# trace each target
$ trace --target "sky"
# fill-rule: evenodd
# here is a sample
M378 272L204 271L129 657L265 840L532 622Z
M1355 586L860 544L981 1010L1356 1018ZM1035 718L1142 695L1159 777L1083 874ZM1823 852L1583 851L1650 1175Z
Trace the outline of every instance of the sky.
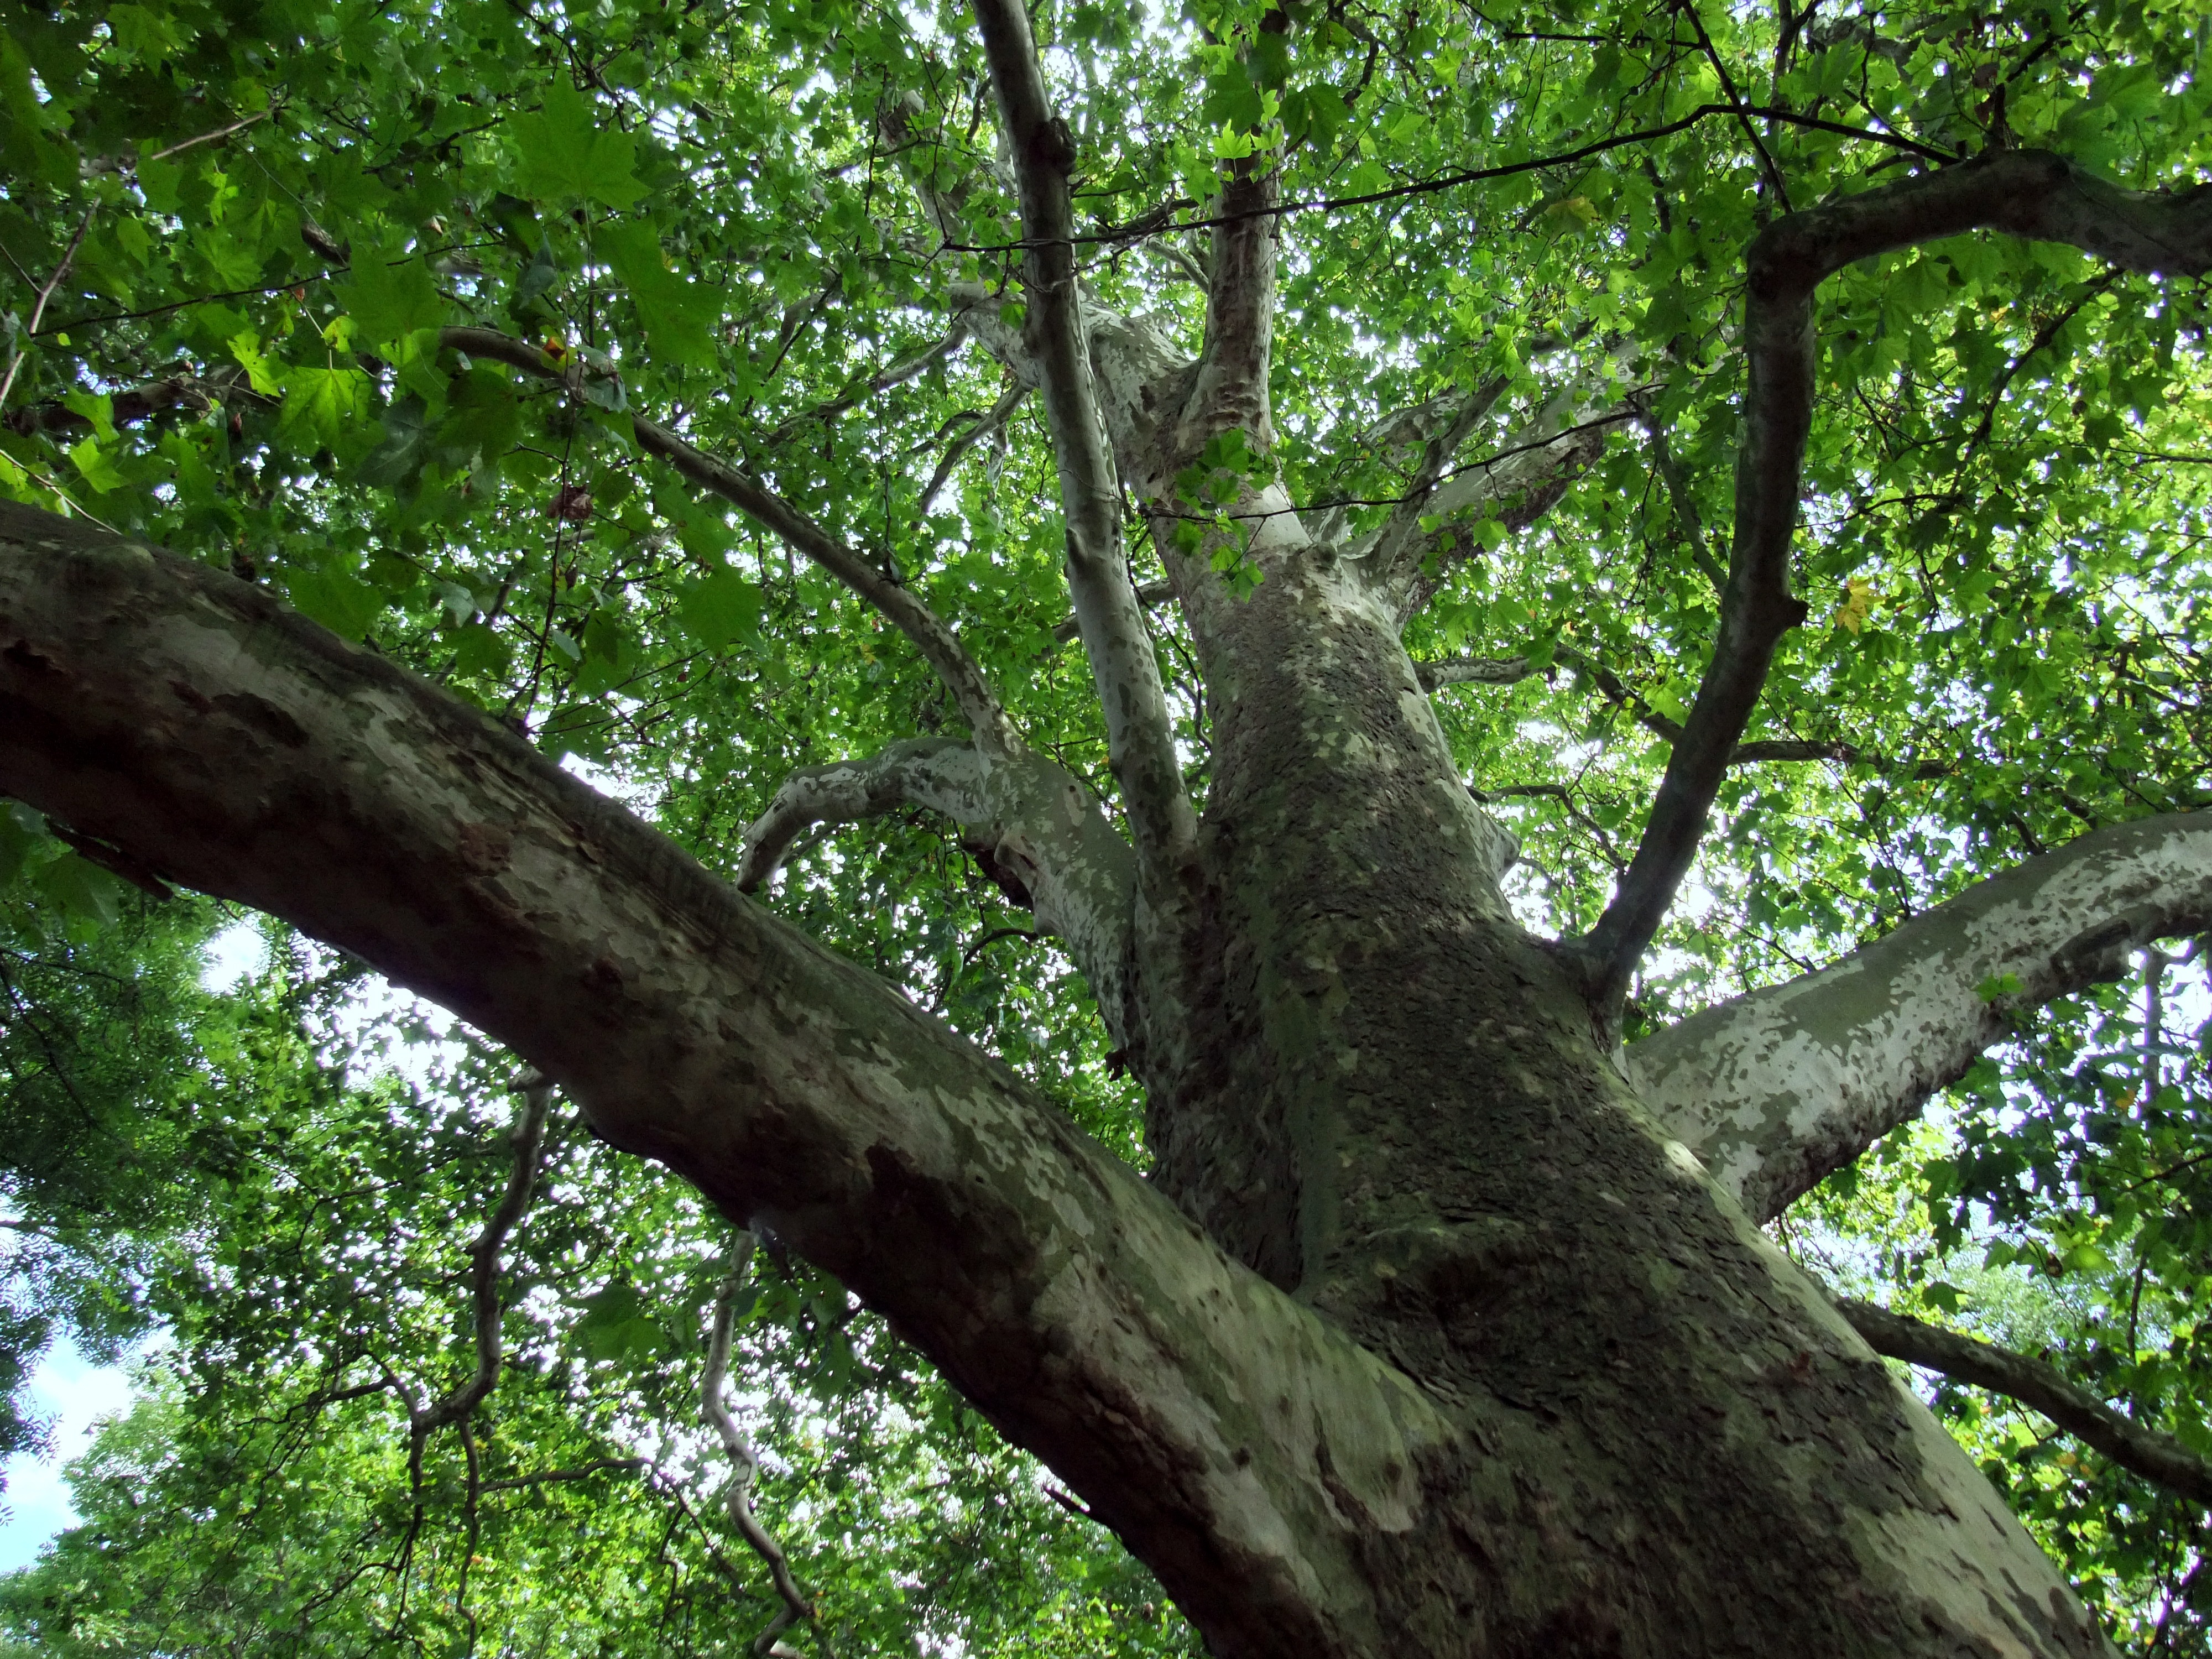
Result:
M62 1466L88 1449L97 1424L129 1408L131 1383L124 1368L89 1363L64 1337L47 1354L29 1383L33 1411L55 1418L54 1450L46 1459L22 1454L7 1460L6 1521L0 1527L0 1572L31 1564L43 1544L75 1522Z
M53 1450L44 1459L27 1453L6 1459L5 1520L0 1520L0 1572L30 1565L44 1544L78 1519L70 1504L63 1467L87 1449L99 1422L127 1410L132 1390L125 1366L94 1364L64 1337L46 1354L33 1373L29 1386L32 1412L54 1419ZM202 982L212 990L228 990L264 963L267 952L258 926L250 920L239 921L216 936L209 945Z

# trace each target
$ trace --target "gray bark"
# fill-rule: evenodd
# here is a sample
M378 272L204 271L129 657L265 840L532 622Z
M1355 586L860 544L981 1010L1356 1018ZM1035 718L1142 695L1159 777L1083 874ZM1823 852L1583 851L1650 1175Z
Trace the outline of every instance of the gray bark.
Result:
M615 1144L665 1161L736 1220L766 1224L889 1317L1014 1440L1036 1450L1149 1563L1221 1655L2097 1653L2100 1638L1971 1466L1799 1274L1743 1222L1623 1089L1560 966L1503 915L1474 817L1383 603L1330 566L1265 587L1215 649L1252 692L1221 736L1224 776L1206 836L1214 896L1213 1062L1155 1095L1167 1156L1182 1148L1182 1199L1250 1243L1252 1146L1281 1170L1292 1293L1251 1271L1011 1077L860 971L812 946L499 727L225 575L25 509L0 509L0 787L179 881L283 915L465 1016L538 1065Z
M2100 830L1984 882L1826 969L1716 1006L1627 1048L1628 1063L1644 1100L1756 1220L1765 1220L1920 1109L1931 1093L1961 1077L1982 1052L2014 1030L2021 1012L2125 972L2127 953L2158 939L2212 930L2212 813L2158 817Z

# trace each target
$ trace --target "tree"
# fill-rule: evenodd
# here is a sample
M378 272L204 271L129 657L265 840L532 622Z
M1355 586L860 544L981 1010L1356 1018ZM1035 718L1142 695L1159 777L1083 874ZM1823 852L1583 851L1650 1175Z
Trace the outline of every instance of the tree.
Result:
M14 319L0 605L0 784L110 870L266 910L450 1009L556 1085L591 1127L847 1287L1147 1565L1216 1653L2097 1652L2107 1640L2057 1571L1862 1333L1759 1227L2038 1018L2212 921L2199 659L2203 276L2212 264L2198 15L2146 6L1925 13L1199 6L1182 21L977 0L972 15L857 9L80 7L20 15L4 62ZM501 1249L538 1157L527 1138L471 1255L477 1363L451 1393L403 1401L412 1446L470 1425L503 1358ZM1041 1042L1001 1008L934 1018L1008 924L1078 972L1101 1035L1077 1030L1064 982ZM1052 1097L1108 1098L1124 1073L1142 1090L1143 1176ZM656 829L561 767L569 753L659 799ZM874 853L848 836L774 884L808 836L864 819L890 825Z

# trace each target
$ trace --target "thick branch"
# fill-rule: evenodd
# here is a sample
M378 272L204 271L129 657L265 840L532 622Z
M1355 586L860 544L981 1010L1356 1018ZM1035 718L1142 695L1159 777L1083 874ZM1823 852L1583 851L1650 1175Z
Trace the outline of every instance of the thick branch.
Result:
M707 454L659 424L638 415L632 421L639 448L667 460L691 483L732 503L876 608L909 639L945 684L982 748L1010 753L1020 741L985 676L950 627L907 587L840 542L785 499L735 466ZM441 345L468 355L499 361L532 374L580 387L584 372L580 366L562 367L533 343L489 330L468 327L442 330Z
M1249 434L1255 452L1273 446L1269 385L1275 297L1278 228L1271 214L1279 195L1279 175L1273 155L1259 155L1231 163L1216 200L1204 343L1183 414L1181 447L1194 450L1215 433L1239 428Z
M203 414L219 402L245 395L261 404L274 401L252 392L243 372L225 371L207 378L182 373L161 378L112 394L111 419L116 426L131 425L173 409ZM2 424L25 437L41 432L88 431L94 421L57 401L25 406L7 413Z
M1017 0L975 0L975 7L1018 182L1024 238L1025 344L1035 359L1058 466L1071 599L1105 715L1110 764L1121 790L1146 886L1163 895L1195 848L1196 821L1184 789L1159 668L1128 572L1122 542L1120 487L1092 380L1091 356L1080 316L1068 179L1075 153L1066 124L1052 112L1025 12Z
M2022 1011L2125 973L2128 952L2155 939L2212 930L2212 812L2157 817L2100 830L1980 884L1828 968L1711 1008L1627 1048L1628 1064L1646 1102L1755 1219L1765 1221L1919 1109L1930 1094L1961 1077L1981 1051L2014 1031Z
M1838 1306L1846 1320L1875 1352L2017 1401L2034 1410L2118 1466L2198 1504L2212 1504L2212 1464L2171 1438L2118 1412L2045 1362L1858 1301L1839 1297Z
M2129 270L2197 276L2212 268L2212 185L2169 195L2129 191L2095 178L2050 153L2007 150L1784 217L1763 230L1747 251L1745 336L1748 377L1737 467L1734 542L1717 644L1631 867L1597 927L1580 945L1593 1005L1609 1019L1692 860L1723 775L1756 702L1782 635L1804 619L1805 605L1789 592L1789 564L1813 404L1815 347L1812 295L1824 278L1860 258L1980 228L2069 244Z
M1031 1089L883 985L716 881L682 851L497 724L218 570L30 509L0 504L0 791L118 847L183 884L283 915L528 1056L616 1146L662 1159L739 1224L757 1218L892 1321L1012 1441L1036 1453L1138 1553L1225 1652L1356 1650L1379 1615L1367 1552L1375 1524L1408 1525L1423 1502L1419 1470L1454 1431L1402 1376L1206 1242L1172 1206Z
M700 1387L703 1413L733 1466L724 1502L733 1524L769 1570L774 1586L786 1605L751 1645L755 1654L769 1652L779 1633L795 1621L815 1621L817 1610L797 1587L783 1550L754 1513L750 1489L758 1473L758 1457L729 1408L725 1391L735 1318L736 1297L744 1286L754 1245L752 1234L741 1231L730 1253L729 1264L714 1306L708 1351Z
M962 825L972 847L1031 909L1042 927L1060 938L1088 981L1116 1047L1127 1047L1133 1016L1134 856L1083 782L1054 762L1029 751L994 757L953 740L921 740L895 744L874 757L800 769L787 779L764 814L747 830L736 884L750 892L772 875L795 837L817 823L856 821L911 805L940 813Z

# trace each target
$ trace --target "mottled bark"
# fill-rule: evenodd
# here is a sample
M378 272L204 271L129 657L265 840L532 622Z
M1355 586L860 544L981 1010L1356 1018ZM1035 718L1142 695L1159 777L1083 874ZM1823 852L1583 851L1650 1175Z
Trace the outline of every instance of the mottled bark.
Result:
M1223 1656L2096 1653L2097 1634L1975 1471L1807 1282L1759 1237L1632 1097L1596 1042L1570 975L1498 903L1495 850L1462 790L1384 605L1333 566L1266 587L1212 648L1236 678L1203 842L1216 908L1212 1060L1157 1103L1182 1198L1297 1294L1247 1270L1005 1071L731 890L502 729L220 573L12 507L0 513L0 787L187 884L277 912L459 1012L544 1068L615 1144L665 1160L735 1219L764 1223L883 1312L1017 1442L1036 1449L1150 1564ZM1250 1194L1239 1132L1284 1181Z
M1627 1048L1628 1063L1646 1102L1755 1219L1765 1220L1920 1110L1931 1093L1962 1076L1978 1054L2015 1029L2022 1011L2125 972L2127 953L2156 939L2212 930L2212 812L2157 817L2098 830L1980 884L1826 969L1716 1006Z
M1085 783L1051 760L1029 751L994 757L957 740L929 739L899 744L873 757L803 769L784 782L765 813L745 831L736 881L741 890L753 891L773 874L794 839L817 823L858 821L911 805L941 814L963 827L967 842L1010 887L1010 896L1032 910L1039 927L1059 939L1085 976L1116 1048L1127 1048L1135 1032L1133 934L1136 900L1135 858Z

